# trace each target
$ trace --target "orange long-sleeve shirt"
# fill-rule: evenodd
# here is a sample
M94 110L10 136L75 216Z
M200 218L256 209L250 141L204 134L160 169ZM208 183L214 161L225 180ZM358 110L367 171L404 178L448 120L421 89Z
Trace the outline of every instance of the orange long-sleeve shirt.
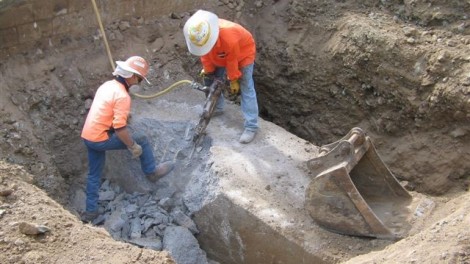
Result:
M217 42L209 53L201 57L201 61L205 72L214 72L216 67L226 67L227 76L229 80L236 80L240 78L242 74L240 68L253 63L255 59L256 49L255 42L251 33L240 25L236 23L219 18L219 36Z
M131 106L131 99L124 85L115 80L110 80L101 85L96 92L93 102L86 119L82 132L81 137L93 142L98 142L106 140L109 138L107 133L111 128L118 129L127 126L127 120Z

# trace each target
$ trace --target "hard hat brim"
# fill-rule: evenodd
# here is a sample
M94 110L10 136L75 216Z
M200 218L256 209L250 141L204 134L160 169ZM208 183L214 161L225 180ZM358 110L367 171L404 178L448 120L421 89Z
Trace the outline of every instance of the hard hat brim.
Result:
M132 68L128 66L127 65L124 61L116 61L116 64L123 69L127 71L137 75L144 79L148 84L151 84L148 79L144 76L143 76L138 72Z
M218 19L217 15L207 11L199 10L191 16L185 24L183 30L184 35L189 52L197 56L203 56L210 52L210 51L214 46L217 41L219 34L219 30ZM191 42L189 38L188 28L191 23L196 22L201 20L208 21L210 28L210 33L208 41L202 46L198 46Z

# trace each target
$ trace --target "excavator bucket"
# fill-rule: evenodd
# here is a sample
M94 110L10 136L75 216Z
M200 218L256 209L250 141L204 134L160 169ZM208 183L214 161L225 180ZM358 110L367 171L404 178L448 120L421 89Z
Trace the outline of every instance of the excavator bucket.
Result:
M312 172L312 180L306 191L305 206L316 223L328 230L341 234L389 239L399 239L405 236L411 226L408 222L411 212L408 207L412 201L412 197L399 183L381 159L370 139L361 128L353 128L347 135L340 140L328 145L322 146L318 157L307 161L308 169Z

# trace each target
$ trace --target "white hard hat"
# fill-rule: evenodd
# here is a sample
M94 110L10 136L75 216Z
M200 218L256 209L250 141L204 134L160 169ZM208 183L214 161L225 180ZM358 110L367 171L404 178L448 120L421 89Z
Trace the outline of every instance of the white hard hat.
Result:
M217 41L219 33L218 19L217 15L207 11L199 10L189 18L185 24L183 29L186 42L189 52L197 56L201 56L205 55L210 52L213 47Z

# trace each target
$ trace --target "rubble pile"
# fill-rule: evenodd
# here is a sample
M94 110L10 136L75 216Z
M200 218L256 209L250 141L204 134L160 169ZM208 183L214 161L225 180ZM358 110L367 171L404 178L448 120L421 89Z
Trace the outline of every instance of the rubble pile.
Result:
M199 232L196 225L191 218L182 198L171 198L167 197L164 187L152 193L134 193L130 194L125 192L117 185L110 184L110 180L105 180L101 186L99 196L99 210L100 214L93 222L94 225L102 225L110 234L115 239L136 245L140 247L147 248L159 251L163 250L167 250L172 253L173 257L177 258L197 257L201 261L196 263L207 263L206 253L200 249L197 239L195 237Z

